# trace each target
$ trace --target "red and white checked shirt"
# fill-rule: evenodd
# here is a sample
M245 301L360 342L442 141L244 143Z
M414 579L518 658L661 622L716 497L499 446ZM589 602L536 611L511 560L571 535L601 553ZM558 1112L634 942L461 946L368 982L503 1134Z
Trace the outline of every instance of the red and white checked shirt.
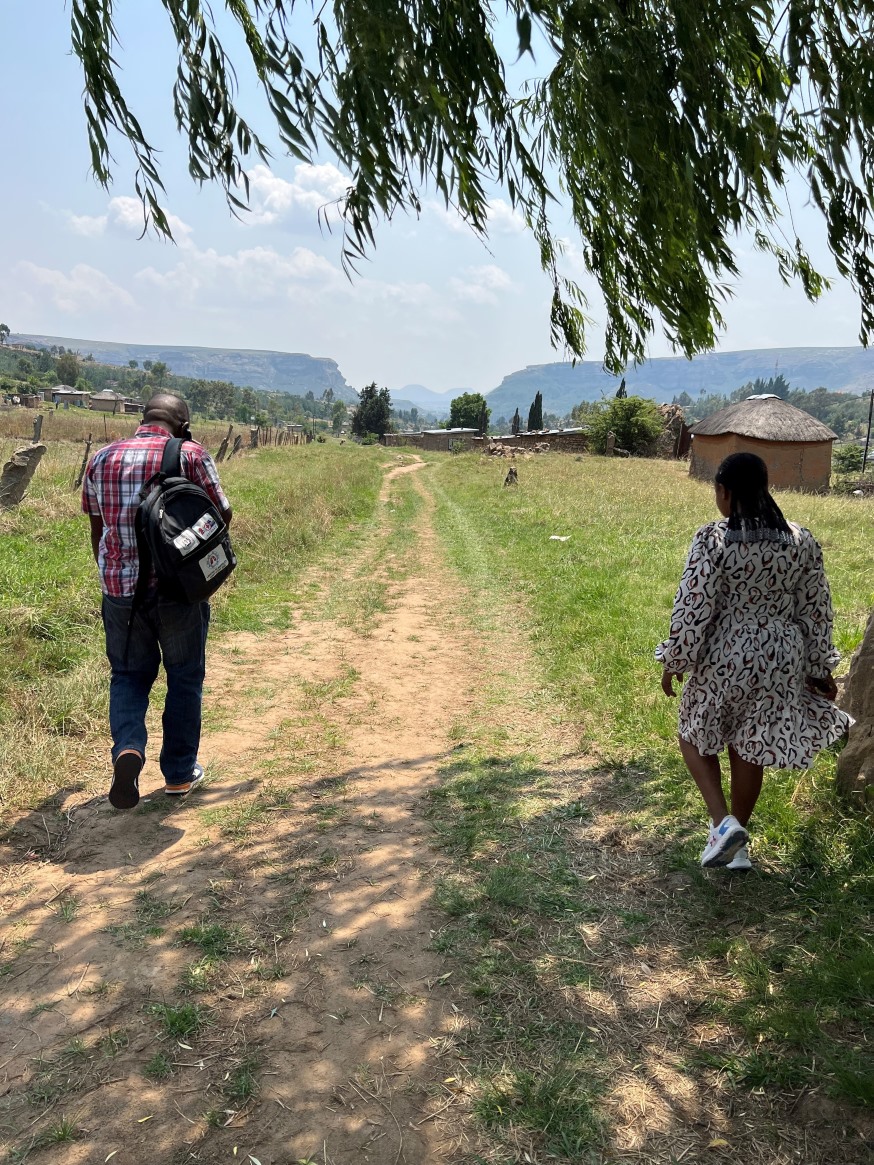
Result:
M133 437L113 442L97 452L88 465L83 483L82 508L85 513L102 519L104 526L99 547L98 565L103 593L116 598L132 596L136 587L139 565L135 531L135 514L140 502L139 491L149 479L160 470L165 444L171 435L159 426L144 424L139 426ZM229 512L230 506L221 488L214 462L206 450L196 442L188 440L181 447L181 474L203 488L220 510Z

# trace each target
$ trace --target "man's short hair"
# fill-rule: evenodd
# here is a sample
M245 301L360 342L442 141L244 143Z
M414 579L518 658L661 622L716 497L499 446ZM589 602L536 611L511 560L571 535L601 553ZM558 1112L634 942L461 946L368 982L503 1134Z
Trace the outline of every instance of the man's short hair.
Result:
M176 428L190 421L190 410L188 404L181 397L168 393L158 393L151 397L145 406L143 412L143 423L160 422L169 424Z

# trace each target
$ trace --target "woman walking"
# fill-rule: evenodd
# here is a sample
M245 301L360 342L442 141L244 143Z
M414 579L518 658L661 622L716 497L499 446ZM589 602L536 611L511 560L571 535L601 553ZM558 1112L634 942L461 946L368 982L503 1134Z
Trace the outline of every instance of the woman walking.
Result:
M662 687L667 697L675 696L673 683L688 674L679 707L679 741L682 755L711 815L710 831L701 859L703 867L750 868L747 825L761 790L764 766L808 769L819 751L842 737L853 721L833 704L837 688L831 674L840 658L832 643L832 605L819 545L809 531L786 520L769 492L766 463L752 453L738 453L725 458L715 477L715 498L723 520L708 523L696 531L674 604L669 637L656 648L656 658L663 666ZM730 766L730 808L724 795L718 754L727 746Z

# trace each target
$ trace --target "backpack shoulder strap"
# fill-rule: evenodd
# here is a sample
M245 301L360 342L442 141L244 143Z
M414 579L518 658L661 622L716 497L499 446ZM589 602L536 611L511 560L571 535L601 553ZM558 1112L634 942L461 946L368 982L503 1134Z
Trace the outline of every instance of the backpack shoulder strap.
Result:
M125 661L128 653L131 632L134 617L145 601L152 570L152 555L144 530L144 514L143 507L155 483L161 483L168 477L181 476L181 455L182 439L172 437L167 440L163 452L160 470L147 481L139 492L140 502L135 514L135 531L138 555L139 570L129 618L127 639L125 649Z
M156 484L163 483L167 477L182 477L181 448L184 442L182 438L168 438L163 451L160 469L147 480L139 491L140 503L144 502Z
M181 451L184 439L171 437L167 441L164 448L160 472L164 477L173 476L181 476Z

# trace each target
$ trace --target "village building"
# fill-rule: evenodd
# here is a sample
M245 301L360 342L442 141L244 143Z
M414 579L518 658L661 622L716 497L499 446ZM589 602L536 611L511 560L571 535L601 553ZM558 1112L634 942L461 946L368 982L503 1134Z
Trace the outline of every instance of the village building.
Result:
M451 429L442 429L424 430L420 433L386 433L381 439L382 444L395 446L400 445L410 445L431 451L451 452L460 449L469 452L474 439L479 435L479 430L471 428L455 428Z
M43 393L44 400L60 405L87 407L91 396L90 390L78 390L72 387L59 384Z
M89 407L93 410L118 414L136 414L141 412L143 407L141 402L128 399L121 394L106 388L100 392L91 394Z
M768 468L770 484L774 487L816 492L828 491L831 470L832 444L838 437L832 430L810 415L772 394L751 397L722 409L692 427L690 475L711 482L721 461L731 453L750 452L760 456Z
M551 452L558 452L580 454L588 450L588 430L584 427L569 427L569 428L535 431L524 431L517 434L498 436L489 435L484 439L483 444L487 452L489 446L505 447L509 449L525 451L542 450L545 446Z

